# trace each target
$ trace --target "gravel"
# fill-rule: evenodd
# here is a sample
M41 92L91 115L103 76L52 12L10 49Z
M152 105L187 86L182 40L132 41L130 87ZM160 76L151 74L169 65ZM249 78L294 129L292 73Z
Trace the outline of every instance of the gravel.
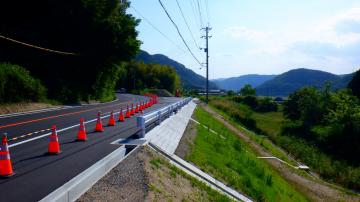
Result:
M146 175L144 168L144 161L139 158L138 153L141 152L142 148L139 148L119 164L111 171L100 180L82 196L77 200L78 202L89 201L130 201L128 202L144 201L146 197L148 192L148 188L149 180Z

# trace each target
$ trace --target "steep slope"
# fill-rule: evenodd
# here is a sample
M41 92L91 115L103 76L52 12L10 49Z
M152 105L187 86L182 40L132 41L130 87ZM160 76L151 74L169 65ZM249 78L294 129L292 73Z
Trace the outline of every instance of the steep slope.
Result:
M350 80L352 78L352 74L346 75L337 75L322 71L317 70L313 70L301 68L302 69L294 69L277 76L274 78L262 84L256 88L258 95L275 96L286 96L302 87L307 86L313 86L317 88L321 88L326 82L331 82L334 89L345 88L347 84Z
M253 87L256 87L269 80L273 79L276 75L262 75L254 74L250 74L248 75L243 75L238 77L234 77L222 79L218 79L212 80L218 87L222 89L229 90L237 91L241 89L244 85L249 84Z
M173 67L179 75L180 76L183 87L187 89L193 89L191 88L201 89L205 87L205 85L206 79L200 75L197 74L193 71L187 68L182 64L177 62L177 61L171 59L164 55L160 54L151 55L145 51L141 51L139 55L137 56L135 60L138 61L142 61L145 63L150 64L154 63L163 65L167 65ZM209 82L210 88L216 88L216 86L213 82Z

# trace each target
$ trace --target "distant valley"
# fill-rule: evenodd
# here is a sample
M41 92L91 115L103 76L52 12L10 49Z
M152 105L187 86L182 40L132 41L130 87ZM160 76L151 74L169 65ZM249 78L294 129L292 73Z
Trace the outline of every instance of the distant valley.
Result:
M258 95L271 96L286 96L302 87L307 86L313 86L317 88L321 88L326 82L330 82L332 86L332 89L338 89L345 88L353 77L353 74L340 75L336 75L328 72L316 70L307 69L304 68L294 69L279 75L245 75L237 77L228 78L224 79L216 79L212 81L220 88L226 90L232 90L237 91L242 88L245 84L249 84L256 88Z

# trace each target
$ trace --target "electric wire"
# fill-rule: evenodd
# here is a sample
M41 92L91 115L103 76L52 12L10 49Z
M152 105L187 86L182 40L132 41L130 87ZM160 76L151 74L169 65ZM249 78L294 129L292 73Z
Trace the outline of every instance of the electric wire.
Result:
M197 6L200 19L200 26L203 27L203 23L201 10L199 0L197 0Z
M77 53L74 53L70 52L60 51L46 48L35 45L34 45L17 40L7 37L6 37L2 35L0 35L0 38L14 43L22 45L28 47L44 51L58 54L65 55L71 55L75 56L80 54Z
M172 40L165 34L159 29L149 20L136 9L134 7L130 6L130 8L131 8L145 21L154 29L158 32L169 41L176 47L182 51L186 54L187 54L187 52Z
M195 60L202 66L202 64L196 57L189 47L181 33L177 25L173 20L167 10L163 4L161 0L158 0L158 1L163 9L167 16L170 20L176 29L180 37L190 53Z
M176 0L177 5L181 13L183 19L187 27L188 31L189 31L192 38L197 48L200 48L196 41L192 32L189 26L184 14L178 1L179 0Z

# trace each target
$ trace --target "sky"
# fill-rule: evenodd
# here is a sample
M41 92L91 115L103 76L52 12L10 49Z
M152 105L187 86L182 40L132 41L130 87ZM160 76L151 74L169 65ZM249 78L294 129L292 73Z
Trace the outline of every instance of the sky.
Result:
M161 0L171 17L178 27L186 42L196 58L192 57L179 36L175 28L160 5L158 0L130 0L131 6L127 11L142 21L137 27L139 38L142 42L141 49L153 54L163 54L183 64L188 68L203 76L206 70L196 60L205 63L205 52L198 47L205 48L205 39L200 37L205 33L199 29L207 26L211 27L209 43L209 79L233 77L248 74L280 74L289 70L299 68L317 69L337 74L345 74L353 72L360 68L360 0L354 0L221 0ZM183 18L177 3L178 2L185 18Z

